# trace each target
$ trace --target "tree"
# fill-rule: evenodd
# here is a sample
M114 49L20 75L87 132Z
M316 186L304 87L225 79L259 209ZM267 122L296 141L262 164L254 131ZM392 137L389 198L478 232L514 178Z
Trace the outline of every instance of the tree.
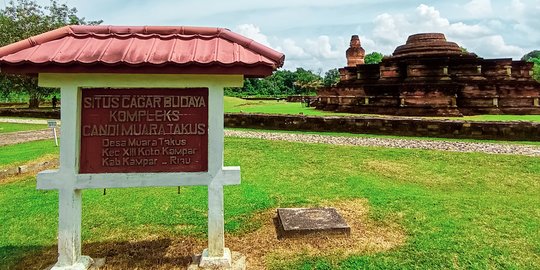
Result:
M273 96L296 95L307 95L312 93L323 84L323 79L320 75L313 72L313 71L300 68L295 71L283 70L277 70L269 77L261 79L248 78L244 80L244 86L241 88L226 88L224 93L228 96L235 96L239 97L246 96ZM337 73L337 79L339 79L339 73Z
M27 38L36 35L67 25L76 25L87 24L94 25L99 24L103 21L92 21L86 22L85 18L81 18L76 15L78 9L69 7L65 4L60 4L55 0L51 0L49 6L42 7L33 0L11 0L4 9L0 10L0 46L4 46ZM0 93L6 95L13 91L18 91L27 93L29 97L29 108L37 108L41 99L54 91L54 89L38 87L36 78L19 75L8 75L2 74L0 77Z
M369 54L367 54L364 58L365 65L366 64L377 64L381 62L384 57L385 56L381 53L377 52L373 52Z
M521 59L522 61L526 61L533 62L529 60L536 59L540 59L540 50L534 50L524 55Z
M334 86L340 81L340 75L338 69L331 69L326 72L323 80L323 84L325 87L329 87Z
M533 78L538 81L540 82L540 50L535 50L528 53L521 58L522 61L532 62L534 63L533 72Z
M294 93L294 84L296 77L293 71L286 70L276 70L271 76L266 79L271 82L272 89L273 95L289 95Z
M540 58L532 58L532 62L534 63L533 72L533 77L536 81L540 82Z
M310 70L306 70L302 68L297 68L296 72L296 80L294 84L299 91L296 92L296 94L308 95L315 92L316 89L322 86L322 79L319 75L315 74Z

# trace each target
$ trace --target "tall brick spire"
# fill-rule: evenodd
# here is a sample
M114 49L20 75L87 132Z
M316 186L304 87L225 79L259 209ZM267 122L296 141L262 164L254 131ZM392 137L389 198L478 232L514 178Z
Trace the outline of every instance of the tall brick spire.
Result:
M364 64L364 62L365 50L361 47L361 43L358 35L354 35L351 37L350 46L348 50L347 48L346 54L347 62L347 66L352 67L353 67L360 64Z

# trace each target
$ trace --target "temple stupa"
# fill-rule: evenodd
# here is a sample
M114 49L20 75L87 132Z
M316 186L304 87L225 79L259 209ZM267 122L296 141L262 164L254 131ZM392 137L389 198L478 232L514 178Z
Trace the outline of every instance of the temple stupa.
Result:
M380 64L363 64L364 49L361 48L358 36L351 38L351 48L346 52L348 66L340 69L340 81L335 87L319 88L315 104L318 109L343 112L401 115L440 116L455 116L481 114L540 114L540 84L532 78L533 63L514 61L510 58L500 59L484 59L462 50L458 44L446 40L443 33L423 33L409 36L406 44L397 47L392 55L384 58ZM350 54L349 50L362 53ZM362 54L362 59L357 59Z

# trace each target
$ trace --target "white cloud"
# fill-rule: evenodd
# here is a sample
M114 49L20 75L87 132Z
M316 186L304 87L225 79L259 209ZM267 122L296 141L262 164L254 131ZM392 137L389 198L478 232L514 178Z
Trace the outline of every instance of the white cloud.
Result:
M377 51L376 47L378 46L376 42L372 39L367 37L367 36L360 35L359 37L361 42L361 46L366 50L366 54L370 53L373 51ZM349 42L347 42L346 47L347 48L348 48ZM345 53L345 52L346 51L342 52Z
M465 6L466 11L473 16L481 18L490 16L493 12L491 0L473 0L468 3Z
M417 7L416 11L419 16L417 16L415 21L418 23L422 23L426 26L435 28L439 28L448 27L450 24L449 20L441 17L440 12L433 7L425 5L426 4L422 4Z
M517 46L513 45L506 44L504 38L500 35L493 35L478 39L475 43L476 43L474 49L478 50L482 50L483 54L480 56L487 57L497 57L504 56L508 57L512 56L515 58L519 58L527 52L525 50Z
M252 24L240 24L242 25L238 25L235 29L235 32L252 39L266 46L271 47L271 46L266 35L262 33L261 32L260 28Z
M524 3L519 0L512 0L510 7L510 12L508 13L512 14L517 17L521 17L523 14L526 8Z
M260 28L253 24L242 24L235 27L234 31L267 46L271 47L285 54L286 58L284 68L289 69L294 69L298 67L302 67L314 70L325 70L337 67L341 67L345 64L340 62L345 59L345 52L347 45L344 39L340 37L333 39L325 35L321 35L315 39L311 39L295 40L291 38L279 39L274 36L268 36L262 32Z
M422 32L441 32L446 34L447 38L485 57L518 57L518 49L523 47L527 51L539 49L540 39L540 0L463 0L453 1L419 0L401 1L395 0L369 1L347 0L334 1L322 0L282 0L262 1L244 0L226 1L204 0L170 0L136 1L138 5L127 5L122 1L94 0L61 0L78 9L80 15L90 19L103 19L105 24L128 25L185 25L226 27L286 54L285 67L303 67L311 69L340 67L345 65L345 53L351 35L359 34L367 53L374 51L390 54L399 45L404 43L409 35ZM49 0L36 0L43 5L50 5ZM302 17L293 22L291 18ZM497 44L503 47L494 48ZM326 40L320 36L327 36Z
M387 13L384 13L377 16L374 21L373 37L376 42L382 45L393 45L399 40L403 40L404 37L403 28L408 28L409 23L405 19L402 15L391 15Z
M468 25L464 23L460 22L456 23L455 23L448 26L448 30L445 32L449 35L458 38L473 38L490 34L492 31L489 29L483 26L477 25Z
M295 41L293 39L287 38L283 40L282 45L277 47L277 51L278 50L282 52L286 55L288 59L292 59L305 58L307 55L303 48L297 45Z
M540 18L538 15L540 12L540 6L537 6L534 10L529 3L527 5L520 0L513 0L508 7L509 11L505 16L516 23L511 25L506 29L502 29L508 31L514 31L515 35L519 36L519 38L527 40L531 45L540 43Z
M411 24L417 32L423 31L424 32L442 32L452 36L461 37L476 37L480 35L486 35L491 32L485 27L478 25L471 25L460 22L452 23L446 18L442 17L439 11L433 7L422 4L416 8L418 16L414 16L411 20Z
M303 67L315 71L321 70L325 71L329 69L341 67L345 65L345 52L348 47L348 41L341 37L331 38L325 35L321 35L315 39L305 39L301 40L285 39L277 48L277 50L282 51L286 56L286 60L284 68L289 69L294 69L298 67Z
M324 59L335 59L341 57L343 57L344 51L337 50L332 48L333 47L328 36L322 35L315 40L307 39L306 43L308 50L313 56L320 57Z
M497 19L492 19L487 22L487 26L492 29L503 29L505 27L502 21Z
M408 36L412 34L426 32L439 32L444 33L449 41L455 42L472 52L476 52L480 55L487 57L512 57L517 58L522 56L525 50L518 46L506 43L505 38L498 31L510 27L503 22L495 19L483 21L476 23L452 22L441 14L435 7L422 4L416 8L414 13L408 14L399 13L395 14L383 13L375 17L374 22L374 27L370 36L375 44L373 46L374 50L387 54L391 53L394 48L405 43ZM481 6L485 8L492 4L488 1L471 1L469 6ZM531 31L529 29L522 31Z

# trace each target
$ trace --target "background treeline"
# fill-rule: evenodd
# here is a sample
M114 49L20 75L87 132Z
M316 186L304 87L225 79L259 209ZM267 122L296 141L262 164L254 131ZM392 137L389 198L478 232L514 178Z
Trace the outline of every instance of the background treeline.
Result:
M316 89L323 86L327 87L335 85L339 82L339 72L337 68L331 69L327 71L323 74L321 69L316 72L302 68L298 68L294 71L286 70L279 70L275 72L269 77L262 79L249 78L245 79L243 88L229 88L225 89L225 95L238 97L255 96L261 96L282 97L292 95L316 95ZM373 52L365 56L365 60L366 64L375 64L381 62L384 56L378 52Z
M314 95L316 89L324 85L328 86L336 84L339 80L339 74L337 69L332 69L321 75L321 71L315 72L302 68L298 68L294 71L286 70L277 70L270 76L264 79L254 78L249 78L245 79L243 88L229 88L225 89L225 95L230 96L242 97L249 96L266 96L279 97L291 95Z

